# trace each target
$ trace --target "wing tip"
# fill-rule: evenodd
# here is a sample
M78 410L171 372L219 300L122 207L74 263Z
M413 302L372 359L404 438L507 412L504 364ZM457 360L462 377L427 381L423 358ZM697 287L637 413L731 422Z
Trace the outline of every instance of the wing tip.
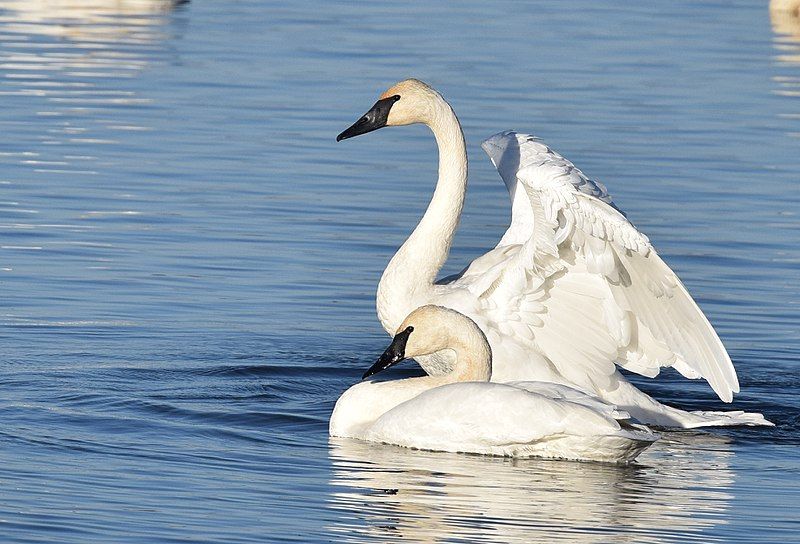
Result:
M717 383L713 383L709 382L715 392L722 401L726 403L731 403L733 399L733 395L740 392L740 386L735 371L731 363L730 368L733 372L731 381L726 380L723 384Z

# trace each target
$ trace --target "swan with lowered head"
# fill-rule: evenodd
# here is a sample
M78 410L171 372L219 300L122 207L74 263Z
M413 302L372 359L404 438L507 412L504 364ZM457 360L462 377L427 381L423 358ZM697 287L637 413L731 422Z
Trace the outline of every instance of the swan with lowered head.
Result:
M354 438L420 449L522 457L541 457L628 463L659 437L645 427L624 422L628 415L601 401L576 390L556 384L535 382L491 383L492 363L491 349L481 329L469 317L441 306L426 305L415 310L401 323L391 344L365 375L365 379L408 358L427 355L443 350L452 351L453 363L450 373L383 382L363 381L347 390L337 401L330 420L330 436Z
M419 224L391 260L380 281L377 294L377 313L384 328L392 334L410 311L429 303L454 309L473 319L488 338L494 357L492 381L530 380L557 383L584 390L628 411L640 421L664 426L688 428L715 425L771 425L759 414L735 412L686 412L660 403L631 384L614 365L654 378L662 367L672 367L688 378L705 378L721 399L728 403L740 388L734 367L717 334L675 274L657 254L646 236L638 231L614 205L604 186L589 179L568 161L533 137L512 132L499 133L482 144L504 180L512 201L511 225L496 247L474 261L458 275L437 281L436 277L447 258L463 206L467 183L467 156L463 132L454 111L439 93L420 80L408 79L389 88L366 114L337 137L338 141L386 127L422 123L431 128L439 148L439 179L430 204ZM429 375L446 374L454 365L451 350L415 357Z

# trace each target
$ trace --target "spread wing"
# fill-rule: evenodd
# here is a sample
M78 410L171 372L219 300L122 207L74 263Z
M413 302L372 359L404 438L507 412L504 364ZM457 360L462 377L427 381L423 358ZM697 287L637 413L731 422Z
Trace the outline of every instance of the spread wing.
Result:
M482 314L503 334L510 335L544 354L563 376L582 387L592 389L610 387L616 364L650 378L658 375L660 368L671 366L688 378L705 378L721 399L729 403L739 386L733 365L717 334L676 275L656 253L645 234L640 233L614 205L604 186L587 178L578 168L533 137L505 131L488 139L483 145L507 186L512 199L512 223L496 248L474 263L455 281L477 296Z

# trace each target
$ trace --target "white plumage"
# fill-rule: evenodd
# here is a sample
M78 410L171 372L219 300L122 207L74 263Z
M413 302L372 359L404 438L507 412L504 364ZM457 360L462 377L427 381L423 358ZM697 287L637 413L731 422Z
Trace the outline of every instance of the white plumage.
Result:
M672 270L659 257L647 237L636 229L614 205L604 185L589 179L569 161L532 136L510 132L497 133L482 144L504 180L512 201L512 223L496 247L471 263L461 274L436 281L436 276L447 257L463 205L467 179L467 155L460 123L448 103L434 90L418 80L403 80L382 95L395 97L385 125L423 123L431 127L439 147L439 179L431 203L418 226L388 264L376 293L378 314L385 329L392 334L403 317L420 305L435 304L452 308L472 318L485 333L494 353L493 382L528 380L558 383L584 390L626 410L642 422L666 426L695 427L710 425L769 424L761 415L738 412L686 412L662 404L635 388L617 369L617 365L644 376L655 377L663 367L672 367L688 378L704 378L723 401L729 402L740 387L731 360L715 331ZM434 375L449 372L453 357L446 351L416 358L426 371Z
M639 232L613 204L604 186L590 180L571 163L531 136L505 131L486 140L482 145L508 186L517 185L516 191L524 191L530 203L531 216L524 216L522 226L514 216L509 230L517 239L510 238L504 245L518 244L516 258L507 262L502 274L533 277L519 291L530 292L533 283L541 290L549 288L547 302L539 307L548 310L531 330L530 338L567 379L589 389L607 386L614 367L596 363L587 365L576 364L595 353L597 360L609 354L623 368L650 377L657 376L661 367L671 366L689 378L705 378L723 401L730 402L739 385L732 363L718 336L677 277L656 253L646 236ZM523 309L507 300L503 307L506 319L512 319ZM582 329L598 333L599 338L586 337ZM526 239L520 235L526 231L535 233Z
M384 382L364 381L348 389L337 402L330 423L331 436L356 438L420 449L521 457L544 457L625 463L630 461L659 437L645 427L628 423L629 415L598 399L562 385L534 382L488 383L491 372L491 352L485 337L478 327L462 314L437 306L424 306L412 312L399 328L414 327L404 347L404 356L412 357L444 349L454 352L454 366L449 374Z

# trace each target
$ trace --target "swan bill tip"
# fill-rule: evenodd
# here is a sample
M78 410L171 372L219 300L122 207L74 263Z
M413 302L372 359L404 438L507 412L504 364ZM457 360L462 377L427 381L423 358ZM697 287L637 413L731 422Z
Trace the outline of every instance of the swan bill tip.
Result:
M378 359L363 375L362 380L366 379L393 366L402 361L406 358L405 351L408 339L414 328L410 326L405 329L394 336L392 342L389 346Z
M360 118L352 125L345 130L336 137L336 142L367 133L385 127L387 123L390 109L395 102L400 99L397 95L391 97L378 100L367 113Z

